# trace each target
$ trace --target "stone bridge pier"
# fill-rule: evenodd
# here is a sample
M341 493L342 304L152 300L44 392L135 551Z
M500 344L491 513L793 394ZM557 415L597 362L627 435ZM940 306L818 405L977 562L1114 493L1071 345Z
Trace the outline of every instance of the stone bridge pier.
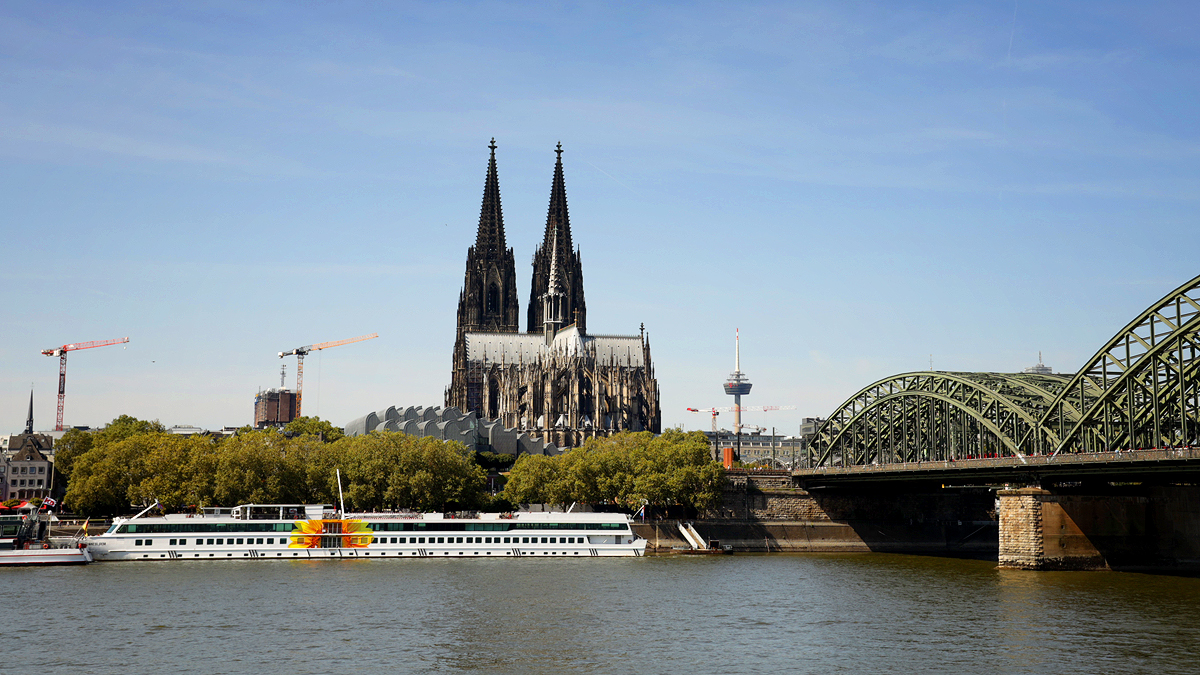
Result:
M1047 489L1033 487L998 491L999 563L1001 567L1037 570L1075 570L1108 569L1161 571L1167 569L1200 571L1200 485L1087 486L1078 487L1059 487Z

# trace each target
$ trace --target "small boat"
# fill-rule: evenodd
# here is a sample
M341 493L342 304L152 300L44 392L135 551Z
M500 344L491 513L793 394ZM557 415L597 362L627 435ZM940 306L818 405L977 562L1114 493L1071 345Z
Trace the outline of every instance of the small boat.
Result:
M25 516L0 516L0 567L19 566L76 565L93 562L93 556L87 545L77 538L58 538L52 539L47 536L49 523L42 520L41 514L35 511Z

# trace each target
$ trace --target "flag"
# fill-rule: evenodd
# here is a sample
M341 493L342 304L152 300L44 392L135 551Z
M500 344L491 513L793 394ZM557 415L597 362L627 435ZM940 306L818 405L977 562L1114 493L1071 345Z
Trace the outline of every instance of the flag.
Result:
M82 527L83 535L84 536L88 536L88 524L90 520L90 517L86 519Z
M42 503L44 507L53 507L57 505L57 501L50 497L45 497Z

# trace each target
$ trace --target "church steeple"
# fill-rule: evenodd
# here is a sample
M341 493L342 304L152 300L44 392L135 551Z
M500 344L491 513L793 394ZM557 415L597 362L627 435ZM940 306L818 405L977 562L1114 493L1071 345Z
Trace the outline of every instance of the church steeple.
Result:
M457 322L457 332L451 388L447 392L447 405L478 412L476 391L470 391L466 378L466 348L465 333L470 332L517 332L519 328L519 307L513 250L507 247L504 231L496 157L496 145L494 137L489 145L490 154L475 246L468 248L463 288L460 294Z
M586 304L584 299L583 278L579 252L573 248L562 161L562 147L560 142L556 148L556 159L543 242L534 255L530 303L528 309L528 331L532 333L545 331L544 303L537 302L548 292L552 260L557 260L562 301L560 318L572 317L582 333L586 327Z
M26 429L25 430L25 434L33 434L33 418L34 392L31 390L29 406Z
M475 250L480 253L491 254L506 251L506 246L497 167L495 152L497 147L493 137L490 144L490 155L485 184Z

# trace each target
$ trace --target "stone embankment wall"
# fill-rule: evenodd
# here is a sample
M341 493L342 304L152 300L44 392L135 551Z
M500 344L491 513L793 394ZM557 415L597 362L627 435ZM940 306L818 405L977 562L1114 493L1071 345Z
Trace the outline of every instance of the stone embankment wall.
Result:
M876 489L869 492L826 490L811 492L791 486L791 477L785 474L731 474L725 493L723 506L690 523L707 542L739 552L762 552L773 551L814 552L885 551L973 557L995 557L998 546L993 493L986 489L948 489L917 493L890 492ZM662 553L690 549L678 530L678 521L661 521L635 525L635 532L648 540L648 551Z

